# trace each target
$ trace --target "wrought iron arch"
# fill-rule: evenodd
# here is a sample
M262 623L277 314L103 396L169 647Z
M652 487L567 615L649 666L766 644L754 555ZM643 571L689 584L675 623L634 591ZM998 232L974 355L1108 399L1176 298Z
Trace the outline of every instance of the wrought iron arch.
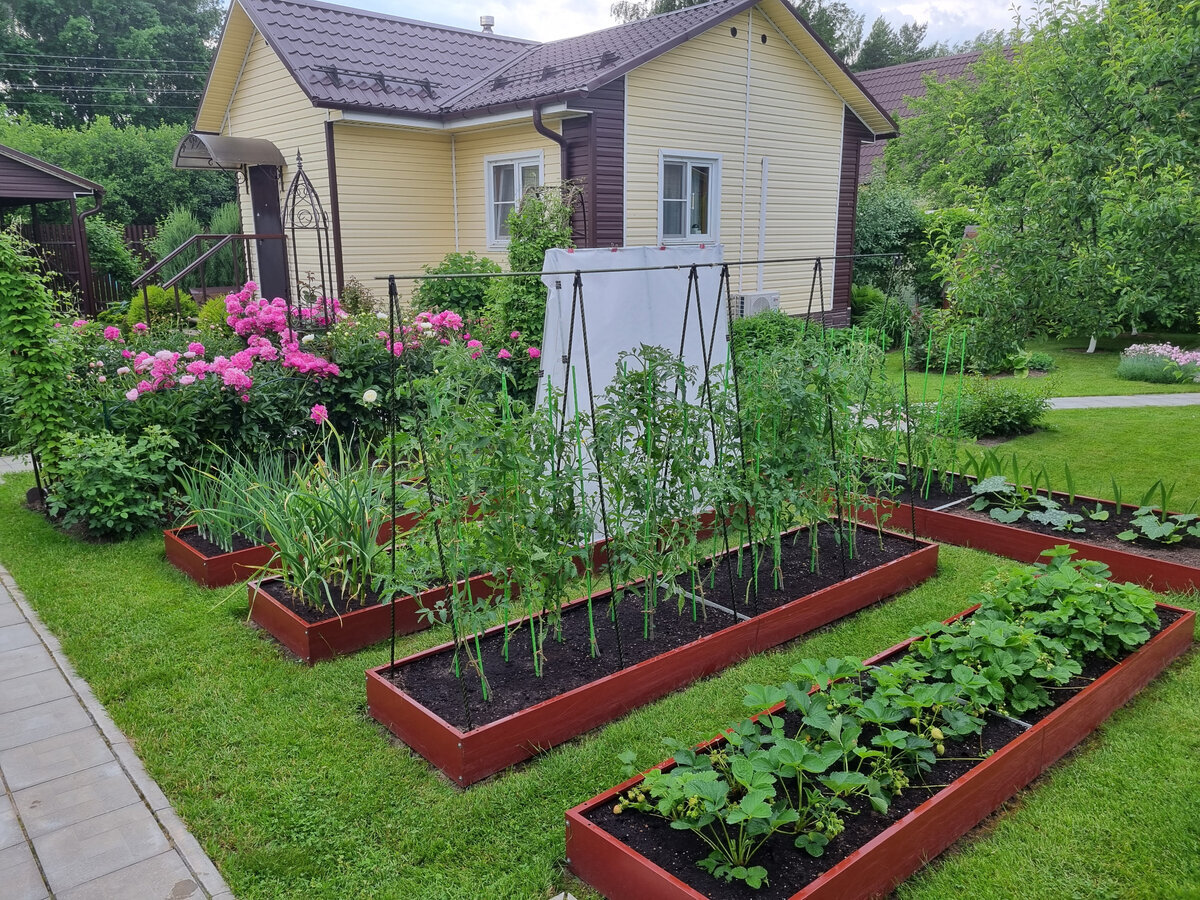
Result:
M296 171L289 184L285 197L283 211L283 229L289 240L292 253L292 275L288 301L289 328L296 331L294 323L309 329L333 324L334 313L331 295L333 272L329 221L318 193L304 170L301 155L298 149L296 156ZM302 278L298 232L311 232L315 234L317 262L316 270L308 268ZM315 285L312 280L314 274L319 280Z

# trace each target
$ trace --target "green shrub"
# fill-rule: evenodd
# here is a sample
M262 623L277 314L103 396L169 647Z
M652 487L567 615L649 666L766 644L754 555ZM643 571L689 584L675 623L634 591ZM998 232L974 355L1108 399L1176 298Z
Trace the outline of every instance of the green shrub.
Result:
M176 309L176 295L174 290L165 289L157 285L151 285L146 288L144 293L139 293L131 300L126 318L127 325L131 328L138 323L145 323L150 325L164 323L181 324L180 318L195 317L199 312L196 304L187 293L181 290L178 296L179 307ZM147 316L147 302L149 306L149 316Z
M1179 381L1178 368L1171 365L1171 361L1164 357L1147 355L1129 356L1122 356L1116 370L1117 377L1127 380L1161 384L1173 384Z
M855 281L887 290L894 289L898 277L904 277L920 247L924 234L924 219L917 194L905 185L877 178L864 185L859 192L855 224L855 253L869 255L854 262ZM899 258L887 256L869 256L875 254L899 254Z
M124 297L132 295L131 283L141 272L141 268L124 242L123 231L121 227L110 222L101 215L96 215L85 220L90 261L95 275L109 278L122 286Z
M1002 335L988 327L989 323L963 313L958 309L932 309L918 306L913 312L910 322L909 351L906 366L913 371L924 371L928 362L930 369L941 370L949 357L948 370L957 373L961 362L967 371L985 374L1012 372L1014 360L1021 359L1022 349L1014 334Z
M877 333L883 333L887 335L889 347L894 347L902 341L904 332L909 326L912 315L912 309L909 302L899 297L891 297L873 288L868 288L870 296L863 314L858 323Z
M851 309L853 318L857 320L866 313L871 306L887 299L885 292L874 285L865 284L853 284L851 288Z
M357 316L369 315L375 312L376 300L372 292L355 277L351 276L344 286L339 301L342 309L349 314Z
M792 344L798 340L804 328L804 320L798 317L794 318L778 310L769 310L753 316L732 320L732 336L736 352L740 354L769 352L777 347Z
M1044 393L1009 379L978 379L966 386L962 400L959 423L962 431L975 437L1009 437L1036 431L1049 406Z
M197 316L197 327L203 335L216 328L219 332L232 334L233 330L227 323L227 313L224 296L210 298L201 308Z
M157 231L155 236L149 243L149 248L159 262L196 235L204 233L204 227L198 218L186 207L176 206L170 213L157 223ZM198 257L197 247L193 246L176 257L160 271L162 279L168 280L181 271ZM194 273L179 284L181 288L197 286L199 282L198 274Z
M131 446L124 436L105 431L83 434L69 433L64 435L53 466L48 469L50 484L47 501L51 515L62 516L62 524L67 527L82 523L93 537L129 537L160 523L165 510L165 490L177 466L173 453L179 443L159 426L148 426Z
M1028 368L1033 370L1046 372L1051 371L1056 367L1054 357L1049 353L1042 351L1035 351L1030 354L1028 364Z
M489 284L495 279L485 278L465 278L461 279L426 279L417 281L413 296L413 308L419 310L452 310L467 318L478 317L484 310ZM449 252L437 265L422 267L426 275L479 274L499 273L503 270L497 263L472 251L465 253Z
M204 265L205 283L209 285L226 286L237 286L240 280L239 263L241 250L231 244L206 261ZM212 215L208 231L212 234L241 234L241 214L240 205L236 202L229 202L219 207ZM212 247L211 243L205 247Z

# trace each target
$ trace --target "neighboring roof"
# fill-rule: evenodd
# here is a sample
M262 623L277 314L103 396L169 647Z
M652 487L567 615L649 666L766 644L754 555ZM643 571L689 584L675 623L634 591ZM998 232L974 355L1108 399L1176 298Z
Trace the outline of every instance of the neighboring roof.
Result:
M105 189L100 185L52 164L0 144L0 206L20 206L34 202L69 199L81 195L103 195Z
M905 97L923 97L926 93L924 75L935 75L940 82L960 77L983 55L981 51L971 52L902 64L858 73L858 80L885 110L897 119L910 117L912 112L904 101ZM881 141L861 145L859 178L860 184L869 179L875 162L882 156L885 144Z
M784 0L717 0L576 37L544 44L303 0L237 0L232 6L196 122L210 131L214 110L205 111L205 102L232 92L234 81L225 73L218 75L217 60L242 56L225 43L247 40L249 23L261 33L315 106L443 120L567 100L594 90L732 16L761 3L802 53L823 58L809 61L876 134L894 131L894 122Z

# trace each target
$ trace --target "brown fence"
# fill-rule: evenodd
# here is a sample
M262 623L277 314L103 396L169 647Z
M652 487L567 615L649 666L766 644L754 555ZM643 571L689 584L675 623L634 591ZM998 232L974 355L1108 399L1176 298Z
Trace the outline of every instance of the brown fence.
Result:
M38 247L45 271L50 274L50 286L57 291L81 294L79 259L72 226L68 224L38 223L36 227L26 224L19 226L20 233ZM127 225L124 230L124 241L142 268L155 262L148 245L157 232L154 225ZM93 275L92 294L97 312L117 301L128 299L133 289L105 275Z

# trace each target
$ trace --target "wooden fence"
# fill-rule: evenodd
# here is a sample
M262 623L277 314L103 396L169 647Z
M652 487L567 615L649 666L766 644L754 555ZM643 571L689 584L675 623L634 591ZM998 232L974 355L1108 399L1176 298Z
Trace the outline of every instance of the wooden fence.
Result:
M50 276L50 283L53 290L82 295L79 259L72 226L68 224L38 223L36 227L26 224L19 226L20 233L39 248L45 270ZM148 246L157 232L154 225L126 225L124 231L124 242L142 268L154 263L154 257ZM130 286L120 284L107 275L94 275L92 281L92 294L97 312L115 302L128 299L132 292Z

